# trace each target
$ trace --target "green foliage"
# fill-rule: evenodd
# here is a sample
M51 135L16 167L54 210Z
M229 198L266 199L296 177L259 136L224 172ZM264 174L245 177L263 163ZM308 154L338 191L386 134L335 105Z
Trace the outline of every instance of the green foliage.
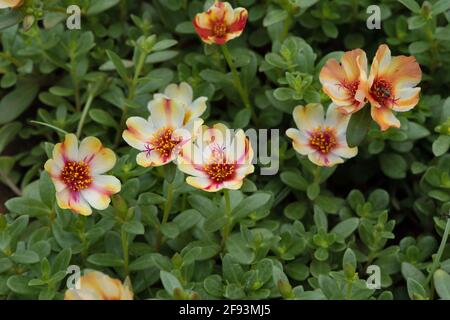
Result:
M244 90L249 93L252 111L245 107L219 47L201 43L190 21L212 1L192 0L116 1L46 1L34 0L20 9L0 11L0 176L1 188L0 241L0 299L64 299L68 265L98 270L125 281L128 276L136 298L193 299L450 299L450 258L447 246L437 255L450 210L450 26L449 1L380 0L382 30L366 29L368 1L269 0L231 0L233 6L246 6L250 17L244 33L228 45ZM230 191L230 215L226 217L227 198L221 193L206 193L185 184L185 175L172 166L161 168L141 168L135 163L136 153L121 138L126 119L131 116L148 117L147 104L155 93L162 92L169 83L189 82L196 96L208 97L208 109L203 117L208 125L221 121L235 128L280 128L279 173L272 176L259 176L260 163L240 190ZM335 168L319 168L295 152L283 133L293 126L292 113L295 106L310 103L330 104L317 77L328 58L339 59L345 51L360 47L371 57L380 43L388 43L394 55L414 55L422 67L421 100L413 110L398 115L402 127L381 131L371 120L368 106L351 117L347 138L349 145L359 146L358 156ZM53 183L43 168L55 145L68 132L99 137L105 146L112 148L119 158L111 173L122 181L122 191L113 197L111 206L86 218L57 207ZM65 22L68 3L82 7L81 30L67 30ZM371 290L366 284L371 264L380 267L380 288ZM224 237L224 226L231 232Z

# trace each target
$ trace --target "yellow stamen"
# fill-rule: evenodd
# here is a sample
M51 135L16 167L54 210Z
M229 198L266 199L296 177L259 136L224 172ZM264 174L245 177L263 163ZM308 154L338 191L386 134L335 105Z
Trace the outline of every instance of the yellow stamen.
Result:
M93 181L93 180L90 174L90 167L85 162L81 161L78 162L74 161L67 161L61 173L61 179L67 186L70 190L74 191L78 191L83 190L89 187Z
M210 179L217 183L221 183L231 178L234 174L236 170L236 165L232 163L227 163L225 156L222 152L215 151L213 159L211 162L204 166L204 170L208 175Z
M214 36L218 37L220 38L225 36L227 32L227 27L225 23L223 22L218 22L216 23L215 23L212 29Z
M333 129L327 127L323 129L320 127L311 133L309 142L310 146L319 152L323 154L327 154L333 150L337 145L337 140Z
M162 156L162 157L166 158L170 157L171 154L174 148L180 143L180 139L175 139L172 137L173 131L174 130L170 128L166 128L159 131L154 135L154 139L151 142L152 147L153 145L153 150L155 150L159 152Z

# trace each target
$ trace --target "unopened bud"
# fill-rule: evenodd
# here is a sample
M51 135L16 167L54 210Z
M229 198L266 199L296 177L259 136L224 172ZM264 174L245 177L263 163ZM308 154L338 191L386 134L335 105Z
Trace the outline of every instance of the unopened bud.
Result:
M32 15L26 15L23 21L23 27L24 31L28 31L33 25L35 21L35 17Z
M288 281L284 280L279 280L277 284L277 286L282 296L287 299L293 297L292 287Z

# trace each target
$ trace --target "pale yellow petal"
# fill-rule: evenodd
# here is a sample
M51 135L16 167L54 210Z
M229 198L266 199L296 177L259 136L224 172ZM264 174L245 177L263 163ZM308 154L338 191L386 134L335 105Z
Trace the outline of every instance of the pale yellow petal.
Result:
M294 109L293 113L293 117L297 127L302 132L306 133L319 127L323 125L324 121L324 110L322 105L318 104L309 104L305 106L298 106Z
M99 175L93 177L93 181L89 188L81 191L83 197L89 204L89 205L98 210L105 210L109 205L111 200L110 197L117 193L121 191L121 185L120 181L116 177L107 175Z
M171 84L167 86L164 93L168 98L177 100L185 106L185 107L188 106L192 103L193 99L193 92L192 88L188 83L184 82L183 82L178 85L176 84Z
M286 131L286 135L290 138L292 139L292 143L295 151L300 154L303 155L308 155L316 151L314 150L316 149L311 148L309 142L309 140L304 133L303 133L299 130L292 128L291 128Z
M56 197L58 206L62 209L70 209L75 213L87 216L92 214L92 210L88 203L85 201L79 192L72 192L68 188L56 193Z
M400 126L400 121L398 120L390 109L385 107L376 107L372 106L371 111L371 115L373 119L380 127L383 132L391 127L399 128Z
M170 128L174 129L182 127L185 116L185 111L181 104L175 100L164 98L153 100L149 103L148 107L151 115L151 121L155 129L166 128Z

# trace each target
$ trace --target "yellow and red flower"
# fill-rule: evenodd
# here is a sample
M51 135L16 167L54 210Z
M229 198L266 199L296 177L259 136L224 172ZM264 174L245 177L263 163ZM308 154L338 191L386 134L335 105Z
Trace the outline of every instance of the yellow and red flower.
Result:
M355 49L344 54L340 62L334 59L328 60L322 69L319 78L325 92L339 108L340 111L346 114L355 112L361 109L366 103L365 90L364 89L365 82L361 80L361 76L367 74L367 58L365 52L360 49Z
M346 133L350 115L346 115L339 111L339 107L332 103L327 110L326 119L324 116L324 109L322 105L318 104L309 104L305 106L298 106L294 109L293 116L296 125L299 129L291 128L287 130L286 135L292 139L293 147L299 154L308 156L309 160L319 166L325 166L330 167L344 162L343 158L350 158L355 157L358 151L357 147L351 148L347 145L346 138Z
M49 174L55 186L57 203L60 208L65 209L69 209L76 213L83 215L90 215L92 212L92 207L98 210L104 210L110 205L110 196L121 191L121 183L116 177L104 174L113 168L116 162L116 157L112 149L104 148L100 140L94 137L88 137L82 140L79 145L77 137L73 134L67 134L65 138L64 142L56 144L53 150L53 158L48 160L45 164L45 169Z
M0 9L11 8L15 8L19 7L23 4L23 0L0 0Z
M246 9L240 7L235 9L227 2L216 1L207 12L203 12L196 15L193 22L196 31L204 43L222 45L231 40L241 35L245 27L248 17L248 13Z
M183 125L185 125L193 119L198 118L204 113L207 107L206 102L208 98L206 97L200 97L193 101L193 91L191 86L187 82L183 82L178 85L176 84L171 84L167 86L163 94L158 93L154 95L154 100L161 98L167 98L175 100L184 108L185 116L183 120Z
M386 130L391 127L400 127L400 123L392 111L401 112L405 112L410 110L416 106L419 100L420 88L415 86L421 81L422 73L420 67L415 58L411 56L401 56L391 57L391 52L387 45L381 45L378 49L375 57L371 66L370 74L365 85L367 98L371 104L371 113L372 117L378 124L382 130Z
M148 120L140 117L132 117L127 120L127 127L122 136L127 143L134 148L141 151L137 156L136 160L139 165L145 167L154 167L164 165L174 160L182 146L193 137L196 132L203 122L203 120L196 118L191 118L187 124L183 124L186 116L185 110L181 104L176 100L161 96L153 100L149 104L149 109L151 114Z
M194 143L189 143L184 145L177 159L178 169L189 175L186 180L187 183L196 188L211 192L216 192L223 189L230 189L235 190L240 189L243 183L243 179L254 171L254 166L252 165L253 155L253 150L249 140L241 129L238 130L234 133L223 124L217 124L210 128L203 126L202 140L200 138Z
M92 271L79 278L75 286L80 289L70 289L66 291L64 300L133 300L133 294L129 287L123 284L120 280L111 278L107 275L97 271Z
M414 57L400 56L392 57L388 46L383 44L379 46L371 67L370 74L367 76L367 61L366 54L359 48L345 53L340 63L333 59L329 60L322 69L319 77L325 92L339 108L345 114L357 112L369 101L371 105L371 114L373 119L383 131L391 127L400 128L400 123L392 111L405 112L410 110L416 106L419 100L420 88L415 86L420 82L422 74L419 65Z

